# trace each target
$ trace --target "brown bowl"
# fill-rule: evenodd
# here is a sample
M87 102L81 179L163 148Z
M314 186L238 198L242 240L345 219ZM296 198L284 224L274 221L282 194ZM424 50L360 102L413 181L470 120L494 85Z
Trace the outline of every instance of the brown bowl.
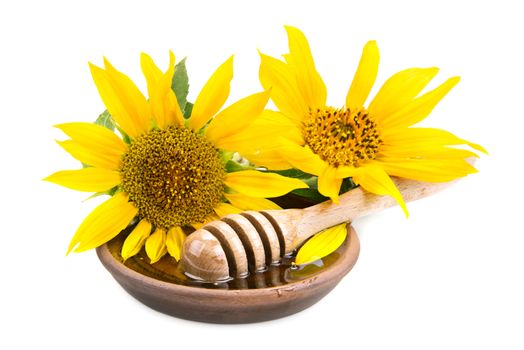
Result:
M144 304L158 311L177 317L196 321L216 323L245 323L265 321L283 317L303 310L317 302L334 288L343 277L352 269L358 258L360 246L355 230L350 226L349 234L343 245L334 253L339 255L329 264L303 279L282 285L255 289L210 289L201 287L181 285L153 278L140 273L126 266L111 253L107 244L97 248L97 253L100 260L105 267L128 293Z

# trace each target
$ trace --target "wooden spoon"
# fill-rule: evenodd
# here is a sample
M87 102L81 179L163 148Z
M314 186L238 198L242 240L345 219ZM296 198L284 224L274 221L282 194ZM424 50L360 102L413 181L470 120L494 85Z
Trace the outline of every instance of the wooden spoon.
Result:
M361 188L356 188L340 196L340 204L334 204L331 200L303 209L270 210L257 212L249 211L223 217L221 220L211 222L188 236L183 247L181 263L187 275L193 278L211 282L223 281L234 277L241 278L246 276L251 272L264 271L269 264L278 264L283 255L290 254L314 234L332 226L368 215L396 205L396 201L391 196L380 196L365 191ZM436 183L428 183L405 179L395 178L393 180L407 203L431 195L449 186L454 182Z

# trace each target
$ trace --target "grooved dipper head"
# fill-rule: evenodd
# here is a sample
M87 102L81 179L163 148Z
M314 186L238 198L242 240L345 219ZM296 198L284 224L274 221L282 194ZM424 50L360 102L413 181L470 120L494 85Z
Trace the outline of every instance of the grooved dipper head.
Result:
M213 282L222 281L230 279L229 267L226 255L219 241L209 232L203 229L199 229L188 236L184 244L182 257L180 262L186 274L190 277L198 280L202 280L208 282Z

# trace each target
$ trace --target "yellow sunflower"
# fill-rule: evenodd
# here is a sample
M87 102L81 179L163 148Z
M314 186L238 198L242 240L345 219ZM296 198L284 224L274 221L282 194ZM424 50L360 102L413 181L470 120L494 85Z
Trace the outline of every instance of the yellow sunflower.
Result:
M128 77L117 70L105 59L104 69L90 64L91 73L102 100L121 132L122 138L105 127L88 123L69 123L56 126L72 139L58 143L75 158L87 166L82 169L58 171L45 179L75 190L91 192L114 192L112 197L93 210L76 231L68 250L79 252L94 248L108 241L133 222L138 222L124 242L121 256L126 259L138 253L143 245L152 264L167 253L179 260L185 235L182 227L198 227L221 216L243 210L255 210L278 208L268 198L282 195L294 189L307 187L301 181L251 169L227 173L226 163L232 154L231 141L262 112L269 98L269 91L253 94L221 110L229 94L233 70L233 57L229 59L218 68L205 85L196 99L190 117L185 120L171 86L175 68L175 56L170 52L170 63L166 72L162 72L148 55L141 54L141 67L147 82L148 101Z
M459 138L446 131L430 128L416 128L412 126L427 117L435 106L459 80L458 76L451 78L433 90L421 95L423 89L438 72L438 68L413 68L404 70L389 78L366 108L365 103L377 75L380 54L374 40L365 45L361 59L343 107L337 108L326 104L326 86L316 69L307 40L301 31L292 27L286 27L289 44L289 54L284 55L284 62L261 53L260 80L263 87L272 89L271 98L280 111L266 111L251 126L250 130L239 137L255 140L252 144L239 145L244 155L257 164L278 171L291 166L318 177L318 192L337 202L342 180L349 177L367 191L381 195L389 195L395 198L407 215L406 207L401 195L389 176L396 176L430 182L445 182L477 171L464 159L477 155L472 151L452 147L458 145L467 145L476 150L485 152L482 147ZM281 135L277 143L276 135Z

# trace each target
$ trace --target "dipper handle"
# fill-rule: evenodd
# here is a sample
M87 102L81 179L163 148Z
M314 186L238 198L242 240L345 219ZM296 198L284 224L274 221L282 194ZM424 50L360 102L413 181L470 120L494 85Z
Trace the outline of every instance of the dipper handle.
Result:
M326 201L308 208L302 209L272 210L262 212L269 217L270 221L281 230L284 241L286 254L292 252L311 236L325 229L344 222L350 222L362 217L372 214L398 204L391 196L379 196L366 191L359 187L344 194L339 198L339 204L335 204L331 201ZM454 182L434 183L429 183L400 178L392 179L406 202L412 201L429 196L450 186Z
M397 204L393 197L376 195L365 191L360 187L341 195L339 204L335 204L330 200L305 209L270 210L257 212L249 211L226 216L217 221L211 222L188 236L182 251L181 265L188 276L205 281L215 282L235 277L243 278L251 272L263 271L268 265L278 263L284 255L291 253L310 237L316 233L332 226L374 213ZM455 181L442 183L426 183L408 179L394 178L393 180L407 203L433 194L451 185Z

